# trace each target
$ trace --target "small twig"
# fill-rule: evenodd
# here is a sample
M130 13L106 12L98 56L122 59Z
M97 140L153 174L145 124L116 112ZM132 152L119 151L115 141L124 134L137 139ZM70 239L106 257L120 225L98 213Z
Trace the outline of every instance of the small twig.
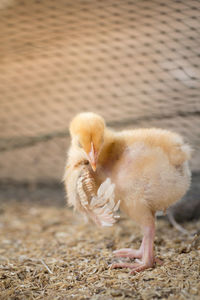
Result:
M177 223L171 211L167 211L167 216L171 225L176 229L183 234L190 236L193 236L193 234L192 234L181 226L181 225Z
M54 274L53 273L42 259L40 259L40 261L50 274Z

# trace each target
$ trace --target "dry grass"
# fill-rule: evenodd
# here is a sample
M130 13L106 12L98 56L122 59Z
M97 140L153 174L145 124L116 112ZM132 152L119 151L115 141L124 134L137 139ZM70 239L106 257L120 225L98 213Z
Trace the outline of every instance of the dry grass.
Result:
M85 225L81 219L71 211L63 208L38 206L21 203L6 203L1 205L0 238L0 299L7 299L106 299L174 299L200 299L200 244L198 236L191 238L182 235L174 229L164 220L158 220L157 225L157 234L155 245L157 256L164 259L164 264L136 275L129 275L129 271L124 269L110 270L109 266L113 261L112 250L122 247L138 247L141 239L138 229L130 221L123 217L118 223L111 228L101 230L92 225ZM183 224L188 230L193 231L199 228L200 222Z

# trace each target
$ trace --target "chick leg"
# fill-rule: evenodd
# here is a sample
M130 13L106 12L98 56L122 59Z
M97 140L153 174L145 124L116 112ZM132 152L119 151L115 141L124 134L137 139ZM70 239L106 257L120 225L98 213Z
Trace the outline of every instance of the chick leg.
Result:
M140 260L136 260L136 262L134 263L116 263L111 266L112 270L114 268L128 268L132 269L131 273L139 272L152 267L156 261L162 263L157 259L155 259L153 251L153 247L155 234L155 225L153 222L151 225L143 227L143 232L144 234L141 246L139 250L126 249L122 249L114 252L118 257L140 258L142 259Z
M126 257L131 259L136 258L142 258L143 252L144 252L144 248L146 241L146 236L148 236L148 234L147 232L145 236L145 228L148 228L148 226L146 227L144 227L143 232L144 230L143 234L144 234L141 245L139 249L124 248L117 250L113 251L113 254L117 257ZM152 226L154 226L153 223ZM154 240L154 237L153 238Z

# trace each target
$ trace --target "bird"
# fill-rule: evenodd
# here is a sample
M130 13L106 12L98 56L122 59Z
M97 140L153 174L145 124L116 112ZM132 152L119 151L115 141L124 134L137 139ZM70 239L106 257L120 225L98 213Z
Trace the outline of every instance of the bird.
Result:
M120 209L140 227L143 235L142 242L139 249L125 248L113 251L115 257L123 257L130 258L132 262L120 262L111 264L111 268L126 268L130 269L132 274L145 270L154 266L156 262L163 263L154 255L155 221L155 215L157 211L161 211L165 212L168 207L183 197L189 188L191 180L191 172L189 166L189 161L191 157L192 149L183 139L181 135L165 129L155 128L136 128L117 131L107 126L104 118L97 114L92 112L83 112L76 115L72 120L69 126L71 140L71 144L68 151L67 162L65 170L64 181L68 198L68 203L76 208L81 210L80 201L77 201L77 181L80 175L80 166L86 167L93 180L97 189L108 177L115 186L115 203L120 202Z

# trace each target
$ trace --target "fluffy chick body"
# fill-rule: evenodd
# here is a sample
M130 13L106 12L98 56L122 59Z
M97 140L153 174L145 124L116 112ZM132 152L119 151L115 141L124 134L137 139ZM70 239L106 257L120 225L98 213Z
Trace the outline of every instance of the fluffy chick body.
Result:
M185 193L189 187L191 177L188 164L188 160L190 157L190 150L189 146L185 144L180 136L169 131L154 128L152 129L140 129L117 132L110 130L106 130L104 144L100 154L95 175L96 181L100 184L105 178L110 177L112 182L116 184L116 201L121 200L121 209L127 213L133 220L142 225L148 224L149 219L157 210L161 210L165 211L170 205L180 199Z

